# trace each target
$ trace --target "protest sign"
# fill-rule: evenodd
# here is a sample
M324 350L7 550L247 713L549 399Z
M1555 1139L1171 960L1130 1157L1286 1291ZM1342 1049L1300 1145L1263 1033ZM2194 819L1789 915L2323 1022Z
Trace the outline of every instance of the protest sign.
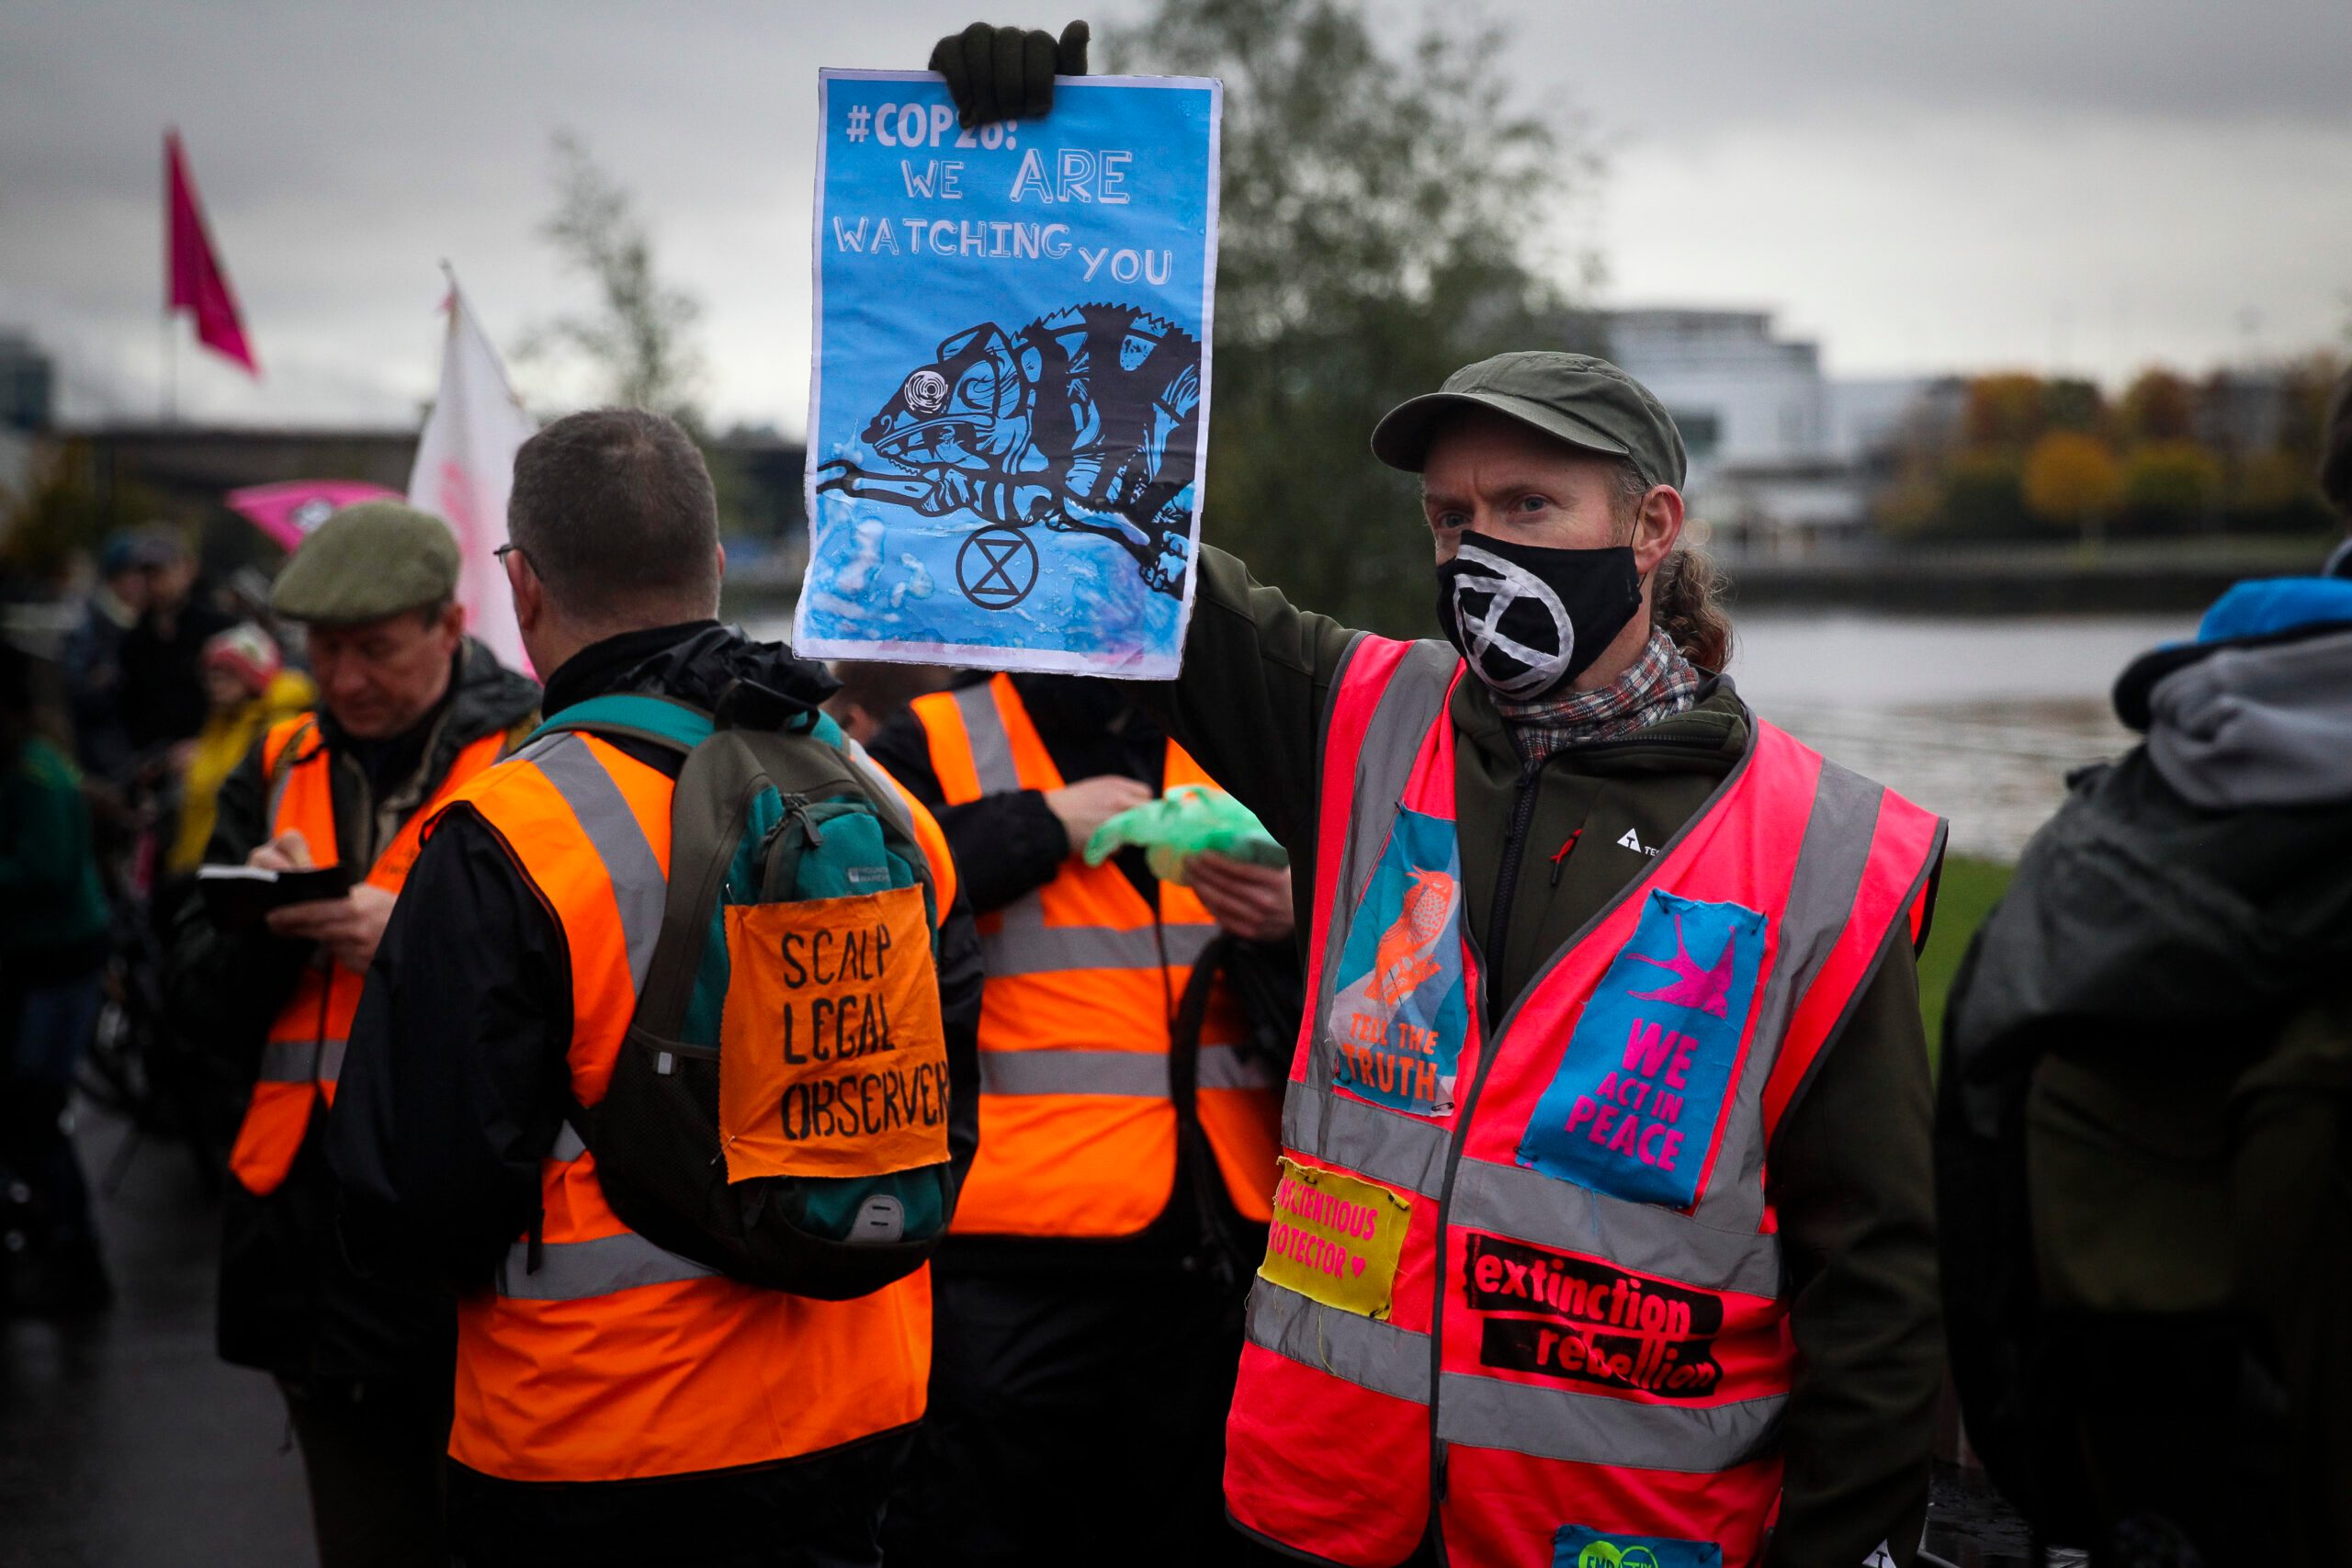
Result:
M820 159L816 209L816 307L808 482L812 551L795 622L800 654L1163 679L1175 674L1191 601L1207 425L1221 88L1201 79L1095 77L1060 79L1049 117L962 131L942 80L930 73L821 72Z

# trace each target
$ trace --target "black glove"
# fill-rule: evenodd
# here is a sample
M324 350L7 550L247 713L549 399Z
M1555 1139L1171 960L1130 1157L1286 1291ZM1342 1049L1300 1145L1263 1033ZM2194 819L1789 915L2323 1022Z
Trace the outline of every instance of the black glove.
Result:
M1051 110L1055 75L1085 75L1091 30L1084 20L1074 20L1064 28L1058 42L1046 31L973 23L960 33L941 39L932 53L927 68L943 74L966 131L1002 119L1042 118Z

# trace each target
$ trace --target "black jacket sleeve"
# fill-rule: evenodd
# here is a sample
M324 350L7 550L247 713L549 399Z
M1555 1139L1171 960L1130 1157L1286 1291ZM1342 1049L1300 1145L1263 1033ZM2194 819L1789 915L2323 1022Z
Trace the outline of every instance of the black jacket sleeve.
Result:
M355 1020L328 1134L330 1157L343 1184L345 1240L361 1266L413 1251L465 1284L479 1283L537 1213L540 1161L552 1147L569 1103L566 1058L572 1030L569 963L561 931L490 829L469 809L458 807L442 818L412 871L379 947Z
M1154 692L1170 734L1291 852L1303 908L1311 901L1311 857L1319 769L1319 727L1332 681L1352 633L1331 619L1295 609L1278 590L1257 583L1239 558L1204 545L1197 558L1198 588L1179 678Z
M176 913L165 970L166 995L173 1018L182 1032L250 1077L257 1069L261 1043L314 951L311 944L285 941L263 930L232 931L216 925L200 897L189 897ZM267 793L258 742L224 781L218 794L216 824L204 855L206 863L240 864L269 837Z
M1912 1563L1926 1517L1935 1411L1943 1367L1930 1145L1932 1094L1908 928L1898 925L1881 966L1779 1130L1769 1161L1770 1195L1779 1216L1799 1366L1781 1429L1786 1460L1782 1510L1768 1561L1770 1568L1859 1568L1883 1541L1897 1563Z
M932 765L926 734L911 714L902 712L888 722L868 745L869 754L932 810L946 838L972 914L991 913L1053 880L1071 852L1068 831L1037 790L1019 790L990 795L959 806L947 806Z

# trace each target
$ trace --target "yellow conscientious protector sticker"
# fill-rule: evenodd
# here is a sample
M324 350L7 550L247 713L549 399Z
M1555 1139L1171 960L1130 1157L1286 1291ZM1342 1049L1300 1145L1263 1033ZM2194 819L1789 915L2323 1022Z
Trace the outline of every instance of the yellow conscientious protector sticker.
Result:
M1309 1168L1281 1158L1267 1254L1259 1272L1265 1280L1332 1307L1373 1318L1386 1319L1412 1201L1380 1185L1334 1170Z

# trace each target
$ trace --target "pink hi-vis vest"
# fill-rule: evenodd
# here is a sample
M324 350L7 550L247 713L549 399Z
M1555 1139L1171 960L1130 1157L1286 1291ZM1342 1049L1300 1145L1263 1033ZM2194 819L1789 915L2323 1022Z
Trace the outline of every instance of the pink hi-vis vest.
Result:
M1582 1568L1597 1562L1713 1568L1758 1561L1777 1512L1782 1465L1772 1435L1791 1385L1794 1352L1763 1164L1773 1129L1893 942L1919 939L1945 835L1939 819L1758 722L1749 750L1703 808L1517 998L1486 998L1463 918L1450 694L1463 667L1446 645L1358 637L1336 683L1324 744L1309 1010L1290 1073L1270 1248L1250 1298L1247 1343L1228 1430L1226 1491L1244 1528L1312 1557L1364 1568L1402 1562L1434 1525L1455 1568Z

